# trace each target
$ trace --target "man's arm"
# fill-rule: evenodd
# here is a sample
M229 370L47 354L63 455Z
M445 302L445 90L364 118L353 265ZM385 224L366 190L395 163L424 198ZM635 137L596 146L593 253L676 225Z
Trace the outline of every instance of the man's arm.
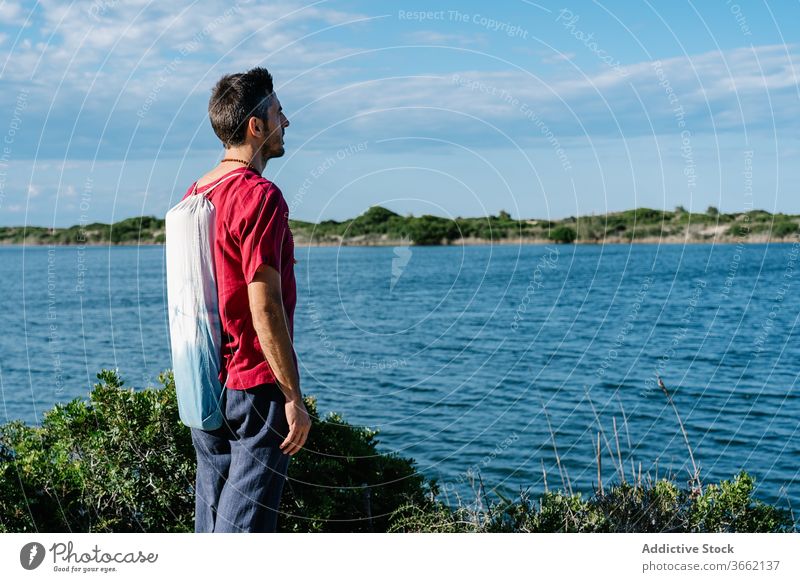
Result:
M289 433L279 447L286 454L293 455L304 446L310 430L311 422L301 394L298 373L293 356L293 348L289 332L287 319L282 299L280 274L272 267L263 264L257 268L252 281L248 286L248 296L254 326L265 356L286 399L285 410Z
M263 264L257 270L252 282L248 286L249 303L254 327L264 354L272 370L287 401L302 401L299 383L299 377L293 356L293 349L282 299L280 275L273 267Z

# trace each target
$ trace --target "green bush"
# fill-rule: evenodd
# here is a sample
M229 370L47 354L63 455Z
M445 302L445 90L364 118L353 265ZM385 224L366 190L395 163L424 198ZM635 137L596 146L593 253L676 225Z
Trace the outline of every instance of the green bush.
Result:
M573 243L577 237L576 231L572 228L564 226L558 226L550 231L549 238L553 241L559 243Z
M587 533L674 532L697 533L736 532L770 532L785 533L797 530L790 512L752 500L753 480L744 470L732 481L709 485L704 492L681 489L665 478L654 482L632 484L624 482L613 486L607 491L594 493L591 499L583 499L581 493L570 495L557 491L546 492L535 502L527 491L522 491L518 499L511 500L499 495L499 501L485 501L471 505L459 505L454 511L436 499L420 505L404 505L394 513L390 532L482 532Z
M772 230L772 235L777 238L784 238L791 235L798 233L798 224L794 222L786 221L781 222L777 222L773 225Z
M188 429L179 422L173 382L162 374L159 378L166 388L135 391L122 388L123 381L112 371L103 369L87 403L78 399L56 406L45 414L41 427L32 427L16 422L0 427L0 450L4 451L2 474L6 494L0 497L1 528L11 531L36 531L123 532L146 531L180 532L192 530L193 506L194 453Z
M122 387L123 382L114 371L104 370L97 375L101 382L95 385L88 402L77 399L49 410L38 428L17 421L0 426L0 531L17 532L186 532L193 531L196 460L189 429L179 421L172 372L159 374L160 387L134 391ZM282 501L278 528L285 531L385 531L390 513L405 503L420 503L431 493L431 485L415 469L413 460L379 453L374 431L350 426L334 413L324 420L317 418L314 399L305 399L313 420L307 446L292 458Z
M791 531L793 524L790 513L751 499L754 488L754 479L743 470L733 481L722 481L719 485L711 484L701 496L694 500L688 511L688 519L690 531L699 532L776 532Z
M380 206L373 206L361 215L351 221L347 227L346 233L348 237L373 234L383 234L388 233L393 223L393 219L403 218L393 212Z
M751 210L746 213L749 217L751 221L758 221L765 222L773 220L772 214L765 210Z
M288 471L289 479L283 493L279 523L280 530L299 532L316 531L340 532L387 531L390 514L405 503L420 504L436 492L435 484L416 471L414 461L394 454L384 454L377 451L377 431L363 427L354 427L345 422L339 414L329 413L325 419L314 421L308 440L303 450L292 458ZM306 398L306 405L312 418L317 418L316 401L312 398Z
M449 240L454 233L451 227L455 225L447 219L430 215L422 215L421 217L409 219L408 224L409 233L411 237L416 245L437 245L441 244L443 240Z
M751 232L751 226L749 223L745 223L733 222L726 230L726 235L733 237L744 237L748 236Z

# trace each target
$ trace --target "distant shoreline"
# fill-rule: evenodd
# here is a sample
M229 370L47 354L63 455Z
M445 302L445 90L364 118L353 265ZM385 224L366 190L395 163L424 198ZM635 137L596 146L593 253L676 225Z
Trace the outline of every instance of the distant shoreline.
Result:
M752 210L745 213L725 214L712 207L704 213L692 213L679 206L673 211L643 208L597 216L571 217L556 221L540 219L513 219L506 210L483 218L447 218L430 215L402 216L381 206L372 206L356 218L341 222L330 220L313 223L289 219L296 247L385 246L397 247L430 246L544 245L550 244L615 245L643 244L670 245L705 244L760 244L792 242L800 237L800 216L770 213L762 210ZM65 228L50 228L30 226L0 227L0 245L37 246L125 246L164 245L166 238L166 220L155 216L130 217L112 224L98 223L75 225Z
M690 245L735 244L751 245L762 244L793 244L794 240L754 236L746 239L738 239L731 237L721 237L714 239L691 239L671 237L660 238L646 238L631 240L617 238L595 241L575 241L571 243L558 243L551 240L522 238L514 239L458 239L446 244L414 244L406 240L394 239L371 241L323 241L314 243L295 241L295 248L328 247L391 247L402 246L441 247L510 245L534 246L557 245L561 246L646 245ZM144 247L162 247L164 243L130 241L114 243L105 242L63 243L35 242L17 243L0 241L0 247Z

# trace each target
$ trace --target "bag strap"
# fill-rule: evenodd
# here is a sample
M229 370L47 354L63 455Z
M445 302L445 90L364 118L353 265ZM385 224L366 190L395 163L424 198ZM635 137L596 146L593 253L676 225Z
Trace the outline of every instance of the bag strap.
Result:
M245 168L245 172L241 172L226 176L220 179L209 188L201 193L197 191L197 181L194 185L192 195L199 194L207 198L207 194L211 192L215 188L226 181L235 177L243 175L247 170L249 168ZM204 188L208 186L207 184Z

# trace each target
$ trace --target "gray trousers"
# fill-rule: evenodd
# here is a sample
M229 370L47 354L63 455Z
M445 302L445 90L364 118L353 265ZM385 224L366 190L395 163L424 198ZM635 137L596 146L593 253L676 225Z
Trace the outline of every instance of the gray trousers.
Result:
M276 532L278 510L290 457L278 448L289 432L285 412L285 397L276 384L264 384L247 390L224 389L221 404L225 418L221 428L209 431L192 428L191 433L197 457L195 532Z

